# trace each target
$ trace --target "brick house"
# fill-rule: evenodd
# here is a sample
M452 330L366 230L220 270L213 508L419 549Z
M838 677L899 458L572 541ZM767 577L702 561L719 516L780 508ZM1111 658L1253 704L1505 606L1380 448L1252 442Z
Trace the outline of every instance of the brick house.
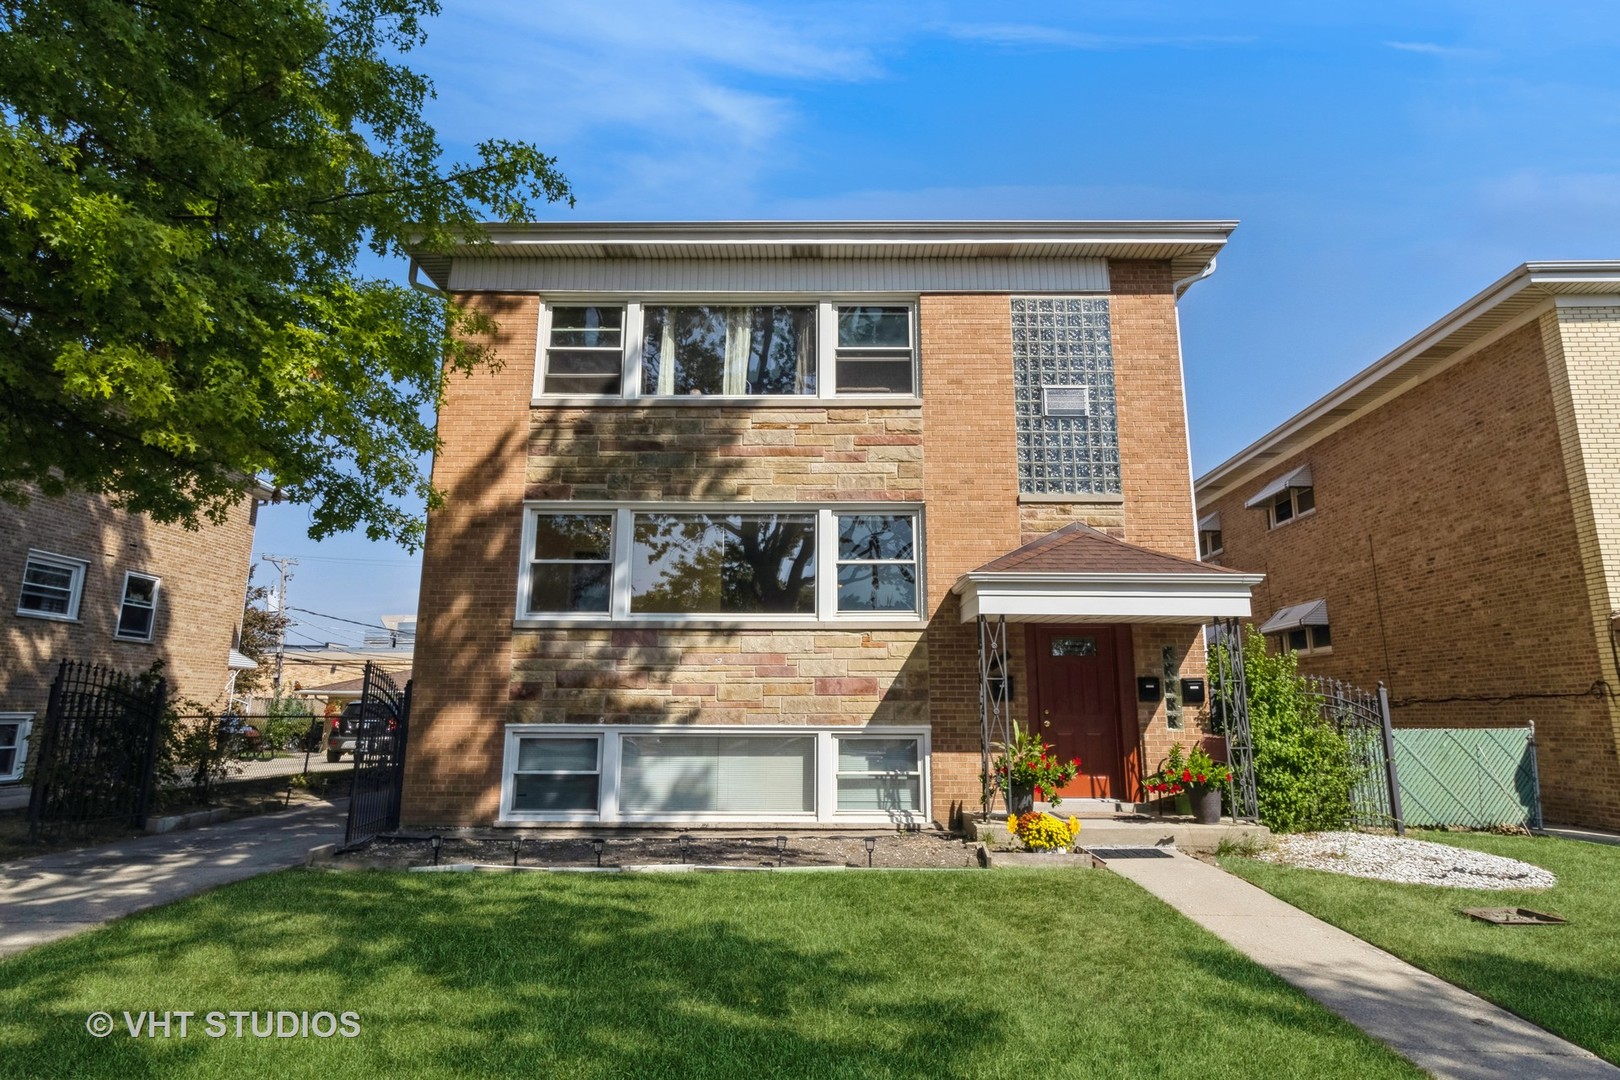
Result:
M35 497L26 508L0 502L0 783L20 780L31 726L45 711L50 685L61 660L96 663L134 674L162 660L172 694L214 706L223 699L232 669L253 664L232 649L237 643L250 562L258 499L249 497L222 523L191 532L177 525L161 525L114 507L104 496L78 494L55 498Z
M499 369L450 381L432 479L448 500L428 521L403 815L405 825L700 823L950 824L981 808L982 694L1008 695L1015 716L1039 719L1050 740L1085 763L1071 794L1128 798L1188 720L1179 707L1180 675L1202 675L1199 625L1216 615L1246 615L1252 577L1197 563L1176 301L1213 264L1232 222L546 224L494 230L493 243L417 260L432 282L498 322ZM999 671L981 670L980 638L993 625L1009 640ZM1137 676L1168 677L1172 701L1138 701Z
M1550 820L1620 827L1620 676L1616 670L1616 613L1620 606L1620 262L1526 263L1197 481L1201 552L1212 563L1265 573L1254 595L1255 617L1277 645L1298 651L1301 670L1389 688L1399 726L1502 726L1534 721L1545 811Z

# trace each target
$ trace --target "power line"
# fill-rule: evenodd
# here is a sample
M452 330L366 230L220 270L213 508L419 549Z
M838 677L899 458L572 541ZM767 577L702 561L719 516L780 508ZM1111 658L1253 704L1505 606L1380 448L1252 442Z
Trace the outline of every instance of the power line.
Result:
M391 632L399 632L383 625L359 621L291 606L288 610L301 612L300 613L334 621L372 629L376 629Z

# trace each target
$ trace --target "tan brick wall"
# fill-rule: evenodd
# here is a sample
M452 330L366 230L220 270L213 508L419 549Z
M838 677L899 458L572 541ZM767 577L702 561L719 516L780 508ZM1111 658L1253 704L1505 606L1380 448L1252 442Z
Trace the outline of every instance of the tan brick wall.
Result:
M520 532L539 298L480 294L460 298L491 317L500 327L492 345L504 366L451 379L438 418L442 449L433 462L433 483L446 494L445 505L429 517L424 553L414 670L412 730L406 764L402 816L405 825L489 823L498 813L503 719L512 671L512 642Z
M1167 479L1127 464L1127 503L1019 504L1014 449L1010 304L1007 296L923 296L918 304L923 405L886 408L813 405L759 408L656 405L577 408L530 406L537 297L475 297L501 325L502 371L453 385L439 424L445 448L435 465L435 483L450 495L429 526L417 650L417 728L407 769L406 820L412 824L485 824L496 816L503 723L918 723L932 721L934 818L942 824L979 805L980 740L976 629L961 624L950 588L962 573L1071 520L1082 520L1178 553L1190 547L1191 512L1168 268L1128 263L1120 273L1129 293L1115 330L1116 384L1133 405L1122 405L1121 440L1177 472ZM820 502L925 500L927 629L814 628L773 630L666 628L512 629L522 498ZM1013 643L1019 711L1025 698L1021 631ZM1181 451L1163 449L1165 425L1174 426ZM1123 417L1126 407L1147 413L1140 424Z
M1326 597L1334 636L1330 655L1301 657L1301 671L1339 677L1369 688L1386 680L1394 699L1432 699L1395 708L1398 726L1486 726L1537 723L1544 803L1549 819L1620 825L1620 789L1609 708L1597 698L1441 702L1434 699L1584 691L1611 669L1595 629L1562 454L1541 326L1527 325L1292 457L1276 460L1261 474L1200 513L1219 509L1225 550L1218 563L1268 575L1254 593L1256 622L1289 604ZM1272 477L1308 461L1315 486L1316 512L1268 532L1265 512L1242 503Z
M175 525L161 525L114 508L103 496L74 495L56 499L35 498L27 509L0 502L0 711L43 712L58 661L68 659L103 664L125 672L143 671L162 660L172 694L213 707L220 705L228 678L227 657L240 624L253 541L250 506L245 501L224 524L190 531ZM24 565L30 548L84 561L87 567L78 620L70 623L16 615ZM114 639L127 570L161 578L153 639L147 643Z

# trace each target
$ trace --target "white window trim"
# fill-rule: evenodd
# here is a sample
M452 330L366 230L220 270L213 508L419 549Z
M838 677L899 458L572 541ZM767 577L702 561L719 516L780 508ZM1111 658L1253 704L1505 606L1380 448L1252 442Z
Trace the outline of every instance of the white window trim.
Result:
M625 297L546 297L540 305L537 331L532 404L537 406L658 405L722 405L760 407L804 405L809 402L836 403L842 406L878 405L899 406L920 404L920 358L919 299L918 294L830 295L804 294L637 295L633 300ZM641 394L641 354L644 309L649 306L686 305L735 306L813 306L817 308L817 390L815 394L658 396ZM544 385L553 307L593 306L624 308L624 348L620 394L597 395L546 395ZM837 308L843 306L905 306L909 309L912 394L881 394L839 395L836 388Z
M542 724L506 724L501 777L499 828L539 823L671 823L725 822L921 826L931 820L931 731L927 725L886 726L822 725L608 725ZM714 735L774 737L811 734L816 740L814 755L816 810L808 813L762 815L754 813L627 814L618 810L622 737L648 734L710 736ZM513 810L514 772L519 738L550 735L559 737L600 736L600 787L597 811L542 812ZM921 804L916 812L837 811L837 737L917 738Z
M78 622L88 565L86 561L35 549L29 549L25 558L22 575L18 582L18 599L17 616L63 622ZM58 568L69 570L72 575L71 593L69 601L69 611L64 614L37 611L22 607L22 593L25 587L28 563L35 561L54 565Z
M114 640L136 643L149 643L155 634L161 593L161 577L147 573L136 571L126 571L124 576L117 616L114 626ZM151 609L152 615L148 630L145 636L125 633L120 630L123 612L128 603L128 588L131 578L138 578L151 581L153 586Z
M1280 652L1290 652L1298 656L1316 656L1331 655L1333 650L1331 643L1327 645L1319 647L1315 645L1315 626L1320 624L1305 624L1305 625L1274 632L1277 638ZM1307 633L1308 646L1303 649L1294 649L1289 645L1288 637L1291 632L1298 629L1304 629Z
M8 724L15 723L19 725L17 737L17 751L11 772L0 774L0 783L7 783L19 780L23 773L26 762L29 740L34 712L0 712L0 723Z
M837 503L670 502L554 501L525 500L514 626L524 628L606 625L629 628L697 626L717 628L760 629L817 627L840 628L918 628L926 625L925 517L921 502ZM634 546L634 515L650 513L808 513L816 513L816 613L742 615L632 612L630 572ZM605 613L538 613L528 610L528 577L538 515L545 513L614 513L609 611ZM910 612L837 612L838 515L863 513L914 514L914 545L916 553L917 609Z
M1290 518L1280 522L1276 520L1274 502L1268 502L1265 507L1268 523L1268 531L1285 527L1302 519L1312 517L1316 512L1316 507L1314 503L1310 509L1302 511L1298 510L1298 492L1302 490L1311 490L1314 498L1314 485L1304 488L1291 487L1284 489L1289 495L1291 504L1296 510Z
M1222 532L1218 529L1210 530L1200 529L1198 539L1201 559L1209 559L1221 555L1224 551L1224 535L1222 535L1222 544L1212 548L1207 551L1203 550L1203 540L1204 536L1211 532Z

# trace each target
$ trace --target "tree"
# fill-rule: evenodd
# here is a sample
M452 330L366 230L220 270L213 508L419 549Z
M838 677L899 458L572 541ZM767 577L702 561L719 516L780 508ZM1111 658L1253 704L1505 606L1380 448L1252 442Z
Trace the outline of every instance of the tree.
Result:
M254 693L267 684L269 676L269 662L290 620L283 612L269 610L268 599L272 590L267 586L256 586L252 584L253 567L249 573L249 583L245 599L238 650L259 664L259 668L239 671L235 687L237 693L244 696Z
M103 491L126 509L190 526L224 517L252 477L262 477L311 509L313 538L356 528L415 547L424 527L416 505L441 501L416 462L437 443L429 420L448 377L487 362L491 321L446 299L362 274L361 256L402 257L408 243L429 251L482 240L481 218L526 221L543 202L573 199L553 160L525 142L485 140L471 162L446 166L435 130L421 118L432 84L397 60L424 41L422 19L438 13L438 0L0 0L0 467L0 498L24 503L32 492Z

